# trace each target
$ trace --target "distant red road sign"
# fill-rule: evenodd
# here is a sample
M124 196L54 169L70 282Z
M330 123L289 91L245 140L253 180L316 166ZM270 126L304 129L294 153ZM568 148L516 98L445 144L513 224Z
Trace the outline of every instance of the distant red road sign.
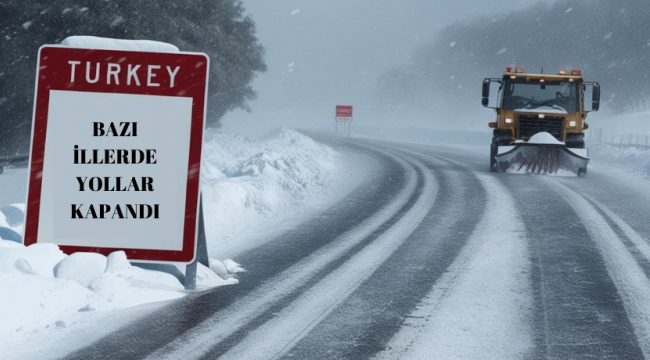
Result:
M205 54L86 49L47 45L38 50L37 81L30 160L28 195L24 244L55 243L66 253L88 251L106 254L120 250L125 251L129 260L163 262L188 263L195 259L200 186L200 170L209 65L209 59Z
M336 108L336 121L341 122L352 122L353 120L353 106L341 105L337 105Z

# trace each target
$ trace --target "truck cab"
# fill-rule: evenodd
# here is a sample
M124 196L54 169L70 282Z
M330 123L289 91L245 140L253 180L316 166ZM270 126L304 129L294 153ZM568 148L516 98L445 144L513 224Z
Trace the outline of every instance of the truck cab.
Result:
M589 111L598 111L600 99L600 87L598 83L584 81L580 70L561 70L556 74L536 74L526 73L523 68L507 67L501 78L486 78L483 83L482 96L482 105L496 110L496 121L489 123L489 127L494 129L492 143L490 167L492 171L499 171L497 158L499 147L509 147L519 143L526 143L535 135L541 132L545 132L570 149L585 149L584 132L588 127L585 121ZM591 86L591 106L585 109L585 91ZM490 98L490 89L494 83L498 84L498 92L496 97ZM586 151L574 151L584 158L588 155ZM509 150L505 148L501 151Z

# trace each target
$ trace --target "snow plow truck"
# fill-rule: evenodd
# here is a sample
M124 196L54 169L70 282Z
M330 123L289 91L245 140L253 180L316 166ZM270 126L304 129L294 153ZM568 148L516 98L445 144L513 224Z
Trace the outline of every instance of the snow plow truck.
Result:
M585 121L588 113L599 109L600 97L600 87L598 83L584 81L580 70L561 70L556 74L526 74L523 68L506 67L502 78L486 78L483 83L482 92L482 106L496 110L496 121L488 124L493 130L490 158L490 170L494 172L523 172L531 174L558 174L558 172L570 172L578 176L586 176L589 160L588 151L585 147L584 132L588 127ZM591 90L591 106L585 107L585 96ZM490 90L498 85L496 96L490 97Z

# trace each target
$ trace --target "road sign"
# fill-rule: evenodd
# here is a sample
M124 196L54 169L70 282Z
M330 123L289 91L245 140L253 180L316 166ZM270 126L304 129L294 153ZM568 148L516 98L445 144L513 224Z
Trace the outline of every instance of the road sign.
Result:
M190 262L195 258L202 143L204 126L209 58L203 53L161 53L136 51L84 49L57 46L44 46L39 50L36 92L30 159L28 196L24 244L55 243L65 252L90 251L106 254L123 249L131 261Z
M336 117L336 121L341 122L352 122L353 120L353 106L341 105L337 105L336 107L336 111L335 115Z

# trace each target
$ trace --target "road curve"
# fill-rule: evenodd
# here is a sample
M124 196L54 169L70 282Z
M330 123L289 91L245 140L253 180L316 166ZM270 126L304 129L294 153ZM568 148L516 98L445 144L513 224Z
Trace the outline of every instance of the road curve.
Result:
M341 266L351 257L371 243L401 219L415 205L425 185L423 171L402 158L383 151L348 143L333 144L341 151L352 151L364 154L381 164L352 195L311 221L275 240L239 256L238 261L246 265L248 271L241 276L239 285L227 288L221 288L187 297L141 320L67 356L68 359L143 358L160 350L167 351L187 339L192 339L197 335L196 326L204 322L224 324L234 316L239 322L226 327L223 334L217 335L218 342L203 343L194 353L198 357L202 351L223 351L236 343L249 331L265 321L327 275ZM276 288L285 284L279 291L266 291ZM247 309L244 317L240 315L242 309Z
M638 189L618 186L617 180L594 172L584 179L487 173L484 157L442 148L310 135L342 152L360 153L379 165L351 195L314 219L268 243L243 254L237 259L247 267L238 285L191 295L68 355L66 359L219 359L320 359L417 358L550 359L585 358L637 359L650 356L650 244L650 226L640 213L650 214L650 203ZM636 206L632 212L624 202Z

